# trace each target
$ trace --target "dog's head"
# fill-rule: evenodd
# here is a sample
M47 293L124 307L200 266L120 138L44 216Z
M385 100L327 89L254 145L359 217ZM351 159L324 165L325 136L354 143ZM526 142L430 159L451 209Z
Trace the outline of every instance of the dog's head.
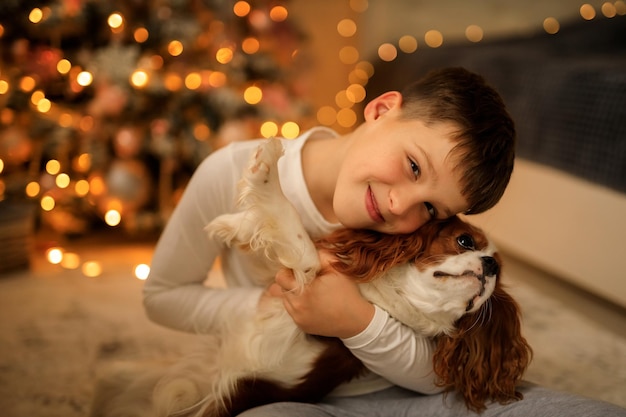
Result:
M503 288L500 281L501 262L494 246L482 231L457 217L445 220L430 222L414 233L403 235L386 235L369 231L340 230L327 238L319 244L339 258L334 267L338 270L363 282L371 281L390 271L398 288L397 293L423 314L427 315L436 325L439 333L436 337L437 345L434 357L434 370L438 377L438 384L448 391L455 391L462 395L468 408L477 411L484 410L486 401L508 402L522 397L515 389L531 359L532 350L521 334L519 306Z
M495 247L480 230L456 217L447 220L430 222L414 233L402 235L389 235L363 230L340 230L324 239L320 244L339 259L334 265L337 270L355 278L360 282L373 282L378 285L379 277L395 288L393 297L398 298L412 310L418 311L429 319L430 323L419 326L419 331L429 336L438 335L442 333L451 334L455 329L455 321L465 314L478 312L494 291L500 269L500 263Z
M479 311L492 294L496 286L500 270L500 261L495 247L480 230L455 217L444 221L433 222L425 226L409 238L415 241L409 252L412 257L407 264L409 269L406 274L409 278L397 284L403 287L403 294L413 306L431 317L436 326L435 334L451 334L458 328L454 323L463 315Z

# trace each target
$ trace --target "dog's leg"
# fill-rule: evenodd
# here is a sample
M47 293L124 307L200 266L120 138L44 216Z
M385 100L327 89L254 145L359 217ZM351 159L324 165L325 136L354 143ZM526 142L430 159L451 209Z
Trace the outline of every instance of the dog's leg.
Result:
M207 407L211 409L220 409L219 397L215 396L214 386L220 381L219 374L220 365L214 356L218 345L210 343L203 343L202 351L185 357L165 372L155 385L152 395L153 417L165 417L178 416L182 417L203 415L201 411Z
M262 220L262 207L271 204L273 196L281 196L276 169L278 160L284 151L278 140L270 140L260 145L250 159L248 167L244 171L238 185L239 193L237 205L240 211L219 216L209 223L205 228L211 238L215 238L230 247L239 245L244 248L250 245L260 227L258 222Z
M166 363L156 362L145 362L139 363L122 362L107 365L99 374L91 404L90 417L157 417L153 407L152 394L154 388L164 372L170 365Z
M229 246L238 246L243 249L248 249L262 253L273 262L293 270L300 288L316 275L320 267L317 251L302 224L298 213L281 191L278 173L278 161L284 152L279 139L272 138L261 144L252 156L240 182L238 205L241 212L219 216L206 227L210 237L218 239Z

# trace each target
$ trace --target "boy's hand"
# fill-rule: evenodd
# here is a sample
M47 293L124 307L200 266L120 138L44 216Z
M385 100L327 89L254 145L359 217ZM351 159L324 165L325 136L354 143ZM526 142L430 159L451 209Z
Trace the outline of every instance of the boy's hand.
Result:
M296 284L291 270L283 269L276 276L275 283L268 290L271 295L282 296L284 306L298 327L308 334L324 336L346 338L354 336L361 332L368 326L374 315L374 306L362 297L357 285L351 278L337 272L330 266L331 256L324 252L320 252L322 271L302 292L294 291Z

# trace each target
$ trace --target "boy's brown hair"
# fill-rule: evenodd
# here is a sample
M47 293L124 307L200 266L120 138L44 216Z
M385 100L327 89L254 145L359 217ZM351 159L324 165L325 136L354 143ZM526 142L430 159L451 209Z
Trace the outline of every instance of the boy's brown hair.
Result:
M459 128L455 138L457 142L452 152L458 160L457 169L462 169L461 184L461 192L470 207L465 213L474 214L483 212L491 208L500 200L507 186L513 169L515 153L515 126L500 95L482 77L463 68L446 68L430 72L425 76L402 90L402 119L418 119L428 124L440 122L454 122Z

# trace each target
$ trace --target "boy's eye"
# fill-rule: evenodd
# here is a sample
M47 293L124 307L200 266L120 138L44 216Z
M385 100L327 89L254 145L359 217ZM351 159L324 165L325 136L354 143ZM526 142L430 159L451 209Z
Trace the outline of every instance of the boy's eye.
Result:
M409 158L408 160L409 162L410 168L415 178L418 178L420 175L421 171L419 165L415 162Z
M428 212L431 219L432 219L436 218L437 214L436 210L433 205L427 202L424 203L424 204Z

